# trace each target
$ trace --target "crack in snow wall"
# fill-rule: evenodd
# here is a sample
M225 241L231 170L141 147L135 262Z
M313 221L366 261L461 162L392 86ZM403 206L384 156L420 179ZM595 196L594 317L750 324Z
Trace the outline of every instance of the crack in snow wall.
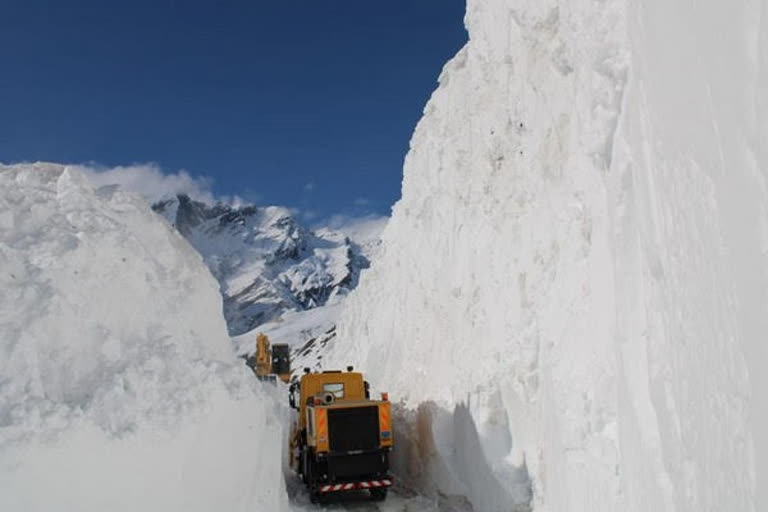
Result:
M506 474L528 468L536 511L755 510L755 454L752 435L766 420L754 397L766 357L760 341L768 329L765 153L757 143L767 135L765 115L755 120L755 100L767 84L757 65L765 61L759 8L755 2L705 3L695 10L661 0L545 1L469 0L466 19L470 42L448 63L416 129L405 164L402 196L383 235L382 251L346 303L330 362L358 364L372 383L413 409L428 401L449 412L465 406L492 476L508 492L509 503L481 503L467 490L489 474L454 473L475 505L485 510L506 510L527 498ZM403 458L422 458L423 445L405 442ZM434 445L443 460L451 460L452 443ZM445 479L433 478L438 491L452 492ZM425 423L433 438L446 422Z
M111 186L94 190L81 172L55 164L0 166L0 510L116 510L136 511L287 510L288 502L280 467L283 456L283 425L273 417L275 406L242 363L235 362L221 309L218 286L195 251L139 198Z

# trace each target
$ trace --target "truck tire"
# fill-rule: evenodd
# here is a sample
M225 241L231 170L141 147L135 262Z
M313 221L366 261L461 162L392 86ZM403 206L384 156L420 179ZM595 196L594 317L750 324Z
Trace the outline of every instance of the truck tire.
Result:
M306 449L302 448L300 454L300 459L299 463L300 471L300 475L303 483L307 485L308 481L307 473L308 467Z
M307 470L306 481L311 504L325 503L325 495L319 492L318 486L316 482L317 478L317 474L316 465L309 454L309 450L307 450L307 465L306 472Z

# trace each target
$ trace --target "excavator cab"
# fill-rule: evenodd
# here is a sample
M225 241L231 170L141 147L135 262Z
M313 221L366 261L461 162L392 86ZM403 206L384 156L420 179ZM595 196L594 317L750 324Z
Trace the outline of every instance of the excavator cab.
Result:
M286 344L274 344L272 347L271 373L276 374L282 381L287 383L290 379L291 370L290 361L290 347Z
M252 356L247 358L246 363L254 372L259 380L266 380L275 383L278 377L284 382L289 383L291 371L290 362L290 347L286 344L277 344L271 345L267 336L261 333L257 336L256 353Z

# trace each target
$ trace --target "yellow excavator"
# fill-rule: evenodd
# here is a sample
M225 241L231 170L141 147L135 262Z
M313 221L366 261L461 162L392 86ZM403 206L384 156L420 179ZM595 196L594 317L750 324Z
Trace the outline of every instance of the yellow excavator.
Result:
M254 372L258 379L275 382L277 378L288 384L291 375L290 360L290 347L286 344L275 344L271 345L268 337L262 333L258 333L256 345L256 352L246 359L246 363Z

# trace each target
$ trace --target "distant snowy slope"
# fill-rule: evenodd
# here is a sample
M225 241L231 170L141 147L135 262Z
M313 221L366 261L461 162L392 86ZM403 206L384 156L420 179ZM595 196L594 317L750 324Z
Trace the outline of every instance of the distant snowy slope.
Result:
M448 64L414 134L404 168L403 194L383 235L381 253L346 302L331 360L342 363L353 357L372 383L406 404L395 462L401 477L430 493L466 495L478 511L526 510L528 499L536 511L644 511L766 510L754 483L764 479L767 457L756 456L755 447L766 446L765 373L768 324L768 163L763 142L767 139L765 14L757 1L699 2L695 6L661 0L543 1L468 0L466 21L471 41Z
M251 206L235 207L222 204L211 205L181 195L156 203L153 208L168 219L202 255L215 277L219 280L224 302L224 310L231 335L241 335L264 323L278 320L287 312L303 311L335 302L356 286L360 270L368 266L366 252L371 242L366 239L364 244L357 243L341 232L324 228L311 230L298 223L288 209L274 206L264 207Z
M281 510L288 508L280 468L282 453L282 426L272 418L273 403L231 353L217 285L193 249L139 198L111 186L94 191L82 172L55 164L0 166L0 510L154 511Z
M259 333L266 334L273 343L286 343L292 348L291 365L294 374L299 374L303 368L308 367L315 369L331 369L324 366L324 356L327 346L336 337L336 325L345 301L338 301L320 307L298 312L290 311L284 314L280 319L260 325L257 329L233 338L236 353L240 355L252 353L256 350L256 340Z

